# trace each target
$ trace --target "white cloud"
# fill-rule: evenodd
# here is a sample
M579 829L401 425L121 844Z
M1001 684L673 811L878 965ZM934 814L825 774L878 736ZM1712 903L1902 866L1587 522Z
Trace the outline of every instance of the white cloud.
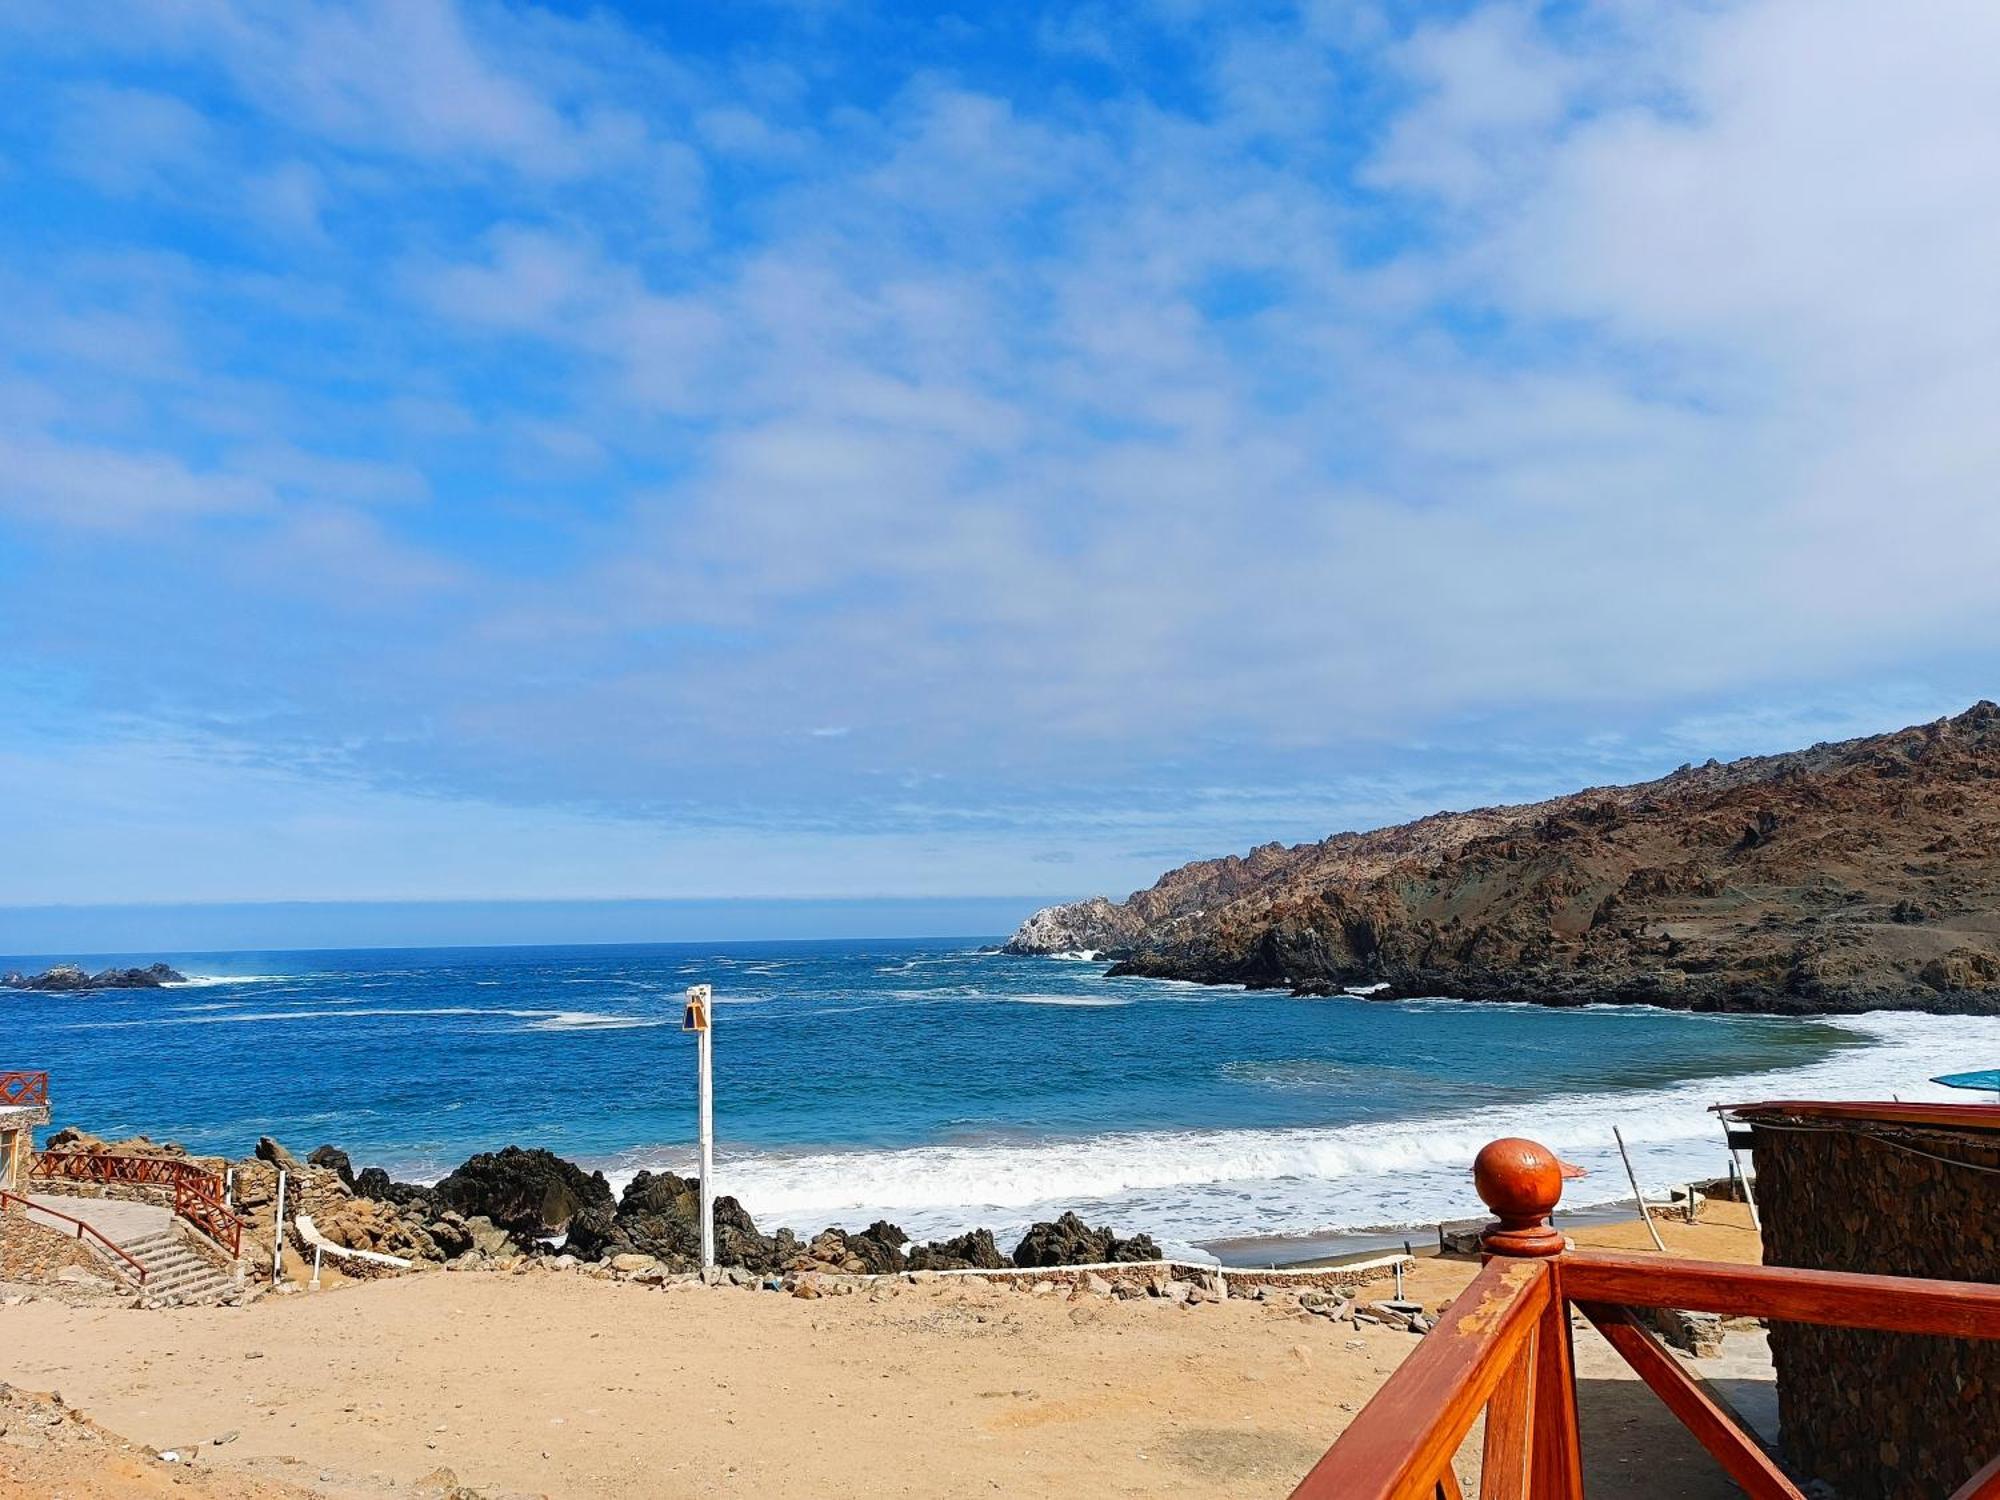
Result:
M69 445L36 436L12 436L0 431L0 512L41 523L55 523L88 531L123 531L184 518L257 512L271 504L270 492L258 482L233 474L194 471L173 456L159 453L123 453L96 446Z
M1175 788L1235 771L1257 786L1484 717L1525 738L1612 721L1682 757L1690 725L1731 726L1773 684L1846 695L2000 645L1994 472L2000 109L1983 73L2000 25L1988 8L1939 0L1893 13L1842 0L1545 8L1502 2L1415 22L1362 6L1249 24L1218 6L1172 20L1205 69L1154 91L1123 37L1157 18L1082 10L1049 23L1085 85L922 68L875 97L781 56L700 66L611 20L428 2L412 6L189 6L131 23L213 54L264 146L216 109L106 163L103 189L153 192L196 164L235 174L285 264L263 285L186 250L129 277L76 273L13 311L18 463L0 501L47 524L233 529L207 556L274 637L349 657L354 691L305 708L298 740L352 731L384 780L634 808L669 786L724 806L819 805L914 819L879 788L938 776L1020 820L1037 786L1152 787L1170 824ZM187 686L188 697L276 692L297 664L278 650ZM399 610L404 633L310 636L330 598ZM97 129L144 122L153 85L88 95ZM274 607L269 582L297 577L298 615Z

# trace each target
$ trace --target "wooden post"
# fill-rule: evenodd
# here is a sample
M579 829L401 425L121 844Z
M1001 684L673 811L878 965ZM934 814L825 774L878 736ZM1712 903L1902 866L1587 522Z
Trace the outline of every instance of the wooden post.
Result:
M1666 1253L1666 1248L1651 1215L1637 1178L1635 1170L1618 1126L1614 1124L1613 1133L1633 1190L1638 1213L1641 1220L1646 1226L1657 1250L1662 1254Z
M1554 1260L1555 1289L1532 1342L1532 1390L1513 1398L1529 1426L1525 1436L1529 1473L1527 1492L1538 1500L1583 1500L1582 1477L1570 1321L1562 1291L1560 1258L1568 1246L1550 1221L1562 1193L1562 1169L1556 1154L1532 1140L1509 1138L1490 1142L1475 1159L1474 1174L1478 1195L1498 1217L1481 1235L1482 1247L1490 1258L1542 1258Z
M1479 1152L1473 1167L1476 1191L1498 1219L1483 1230L1480 1243L1489 1256L1536 1258L1560 1255L1566 1247L1563 1237L1549 1221L1562 1192L1561 1164L1555 1153L1537 1143L1521 1138L1505 1138L1491 1142Z

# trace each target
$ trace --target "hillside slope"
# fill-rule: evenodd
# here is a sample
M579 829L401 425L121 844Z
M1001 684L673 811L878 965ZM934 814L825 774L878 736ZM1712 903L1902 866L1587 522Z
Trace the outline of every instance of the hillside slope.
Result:
M1706 1010L1843 1011L1888 1008L2000 1013L2000 708L1983 701L1954 719L1796 752L1693 767L1642 785L1588 790L1534 804L1434 815L1405 825L1185 865L1120 904L1100 898L1036 912L1007 947L1018 954L1095 948L1120 958L1114 972L1325 993L1378 984L1391 996L1438 995L1562 1004L1627 1001Z

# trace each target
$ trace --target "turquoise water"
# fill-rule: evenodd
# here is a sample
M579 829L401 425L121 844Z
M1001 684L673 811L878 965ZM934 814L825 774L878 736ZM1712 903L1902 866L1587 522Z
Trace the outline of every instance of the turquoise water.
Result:
M715 985L718 1180L762 1221L803 1229L885 1215L923 1235L982 1224L1007 1231L1066 1206L1185 1245L1224 1238L1305 1235L1477 1212L1465 1168L1484 1139L1518 1130L1538 1135L1593 1171L1572 1200L1610 1199L1624 1190L1609 1131L1619 1121L1654 1181L1721 1170L1711 1101L1795 1092L1904 1091L1959 1056L2000 1054L1993 1022L1888 1015L1835 1023L1690 1016L1640 1008L1563 1011L1431 1001L1319 1000L1104 976L1100 964L984 954L969 940L159 955L194 978L187 987L78 997L0 994L0 1066L49 1068L57 1118L108 1135L143 1132L207 1151L242 1153L267 1132L302 1150L327 1140L407 1178L437 1177L475 1150L538 1143L620 1179L642 1166L687 1166L694 1151L694 1046L678 1029L684 987Z

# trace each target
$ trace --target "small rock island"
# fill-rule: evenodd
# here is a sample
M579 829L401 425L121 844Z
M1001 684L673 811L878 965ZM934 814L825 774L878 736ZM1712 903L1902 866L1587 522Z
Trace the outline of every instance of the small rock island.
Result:
M0 977L0 985L12 989L62 993L77 993L115 989L150 989L185 981L186 976L163 963L155 963L143 968L106 969L93 975L79 965L69 964L56 965L37 975L10 972Z

